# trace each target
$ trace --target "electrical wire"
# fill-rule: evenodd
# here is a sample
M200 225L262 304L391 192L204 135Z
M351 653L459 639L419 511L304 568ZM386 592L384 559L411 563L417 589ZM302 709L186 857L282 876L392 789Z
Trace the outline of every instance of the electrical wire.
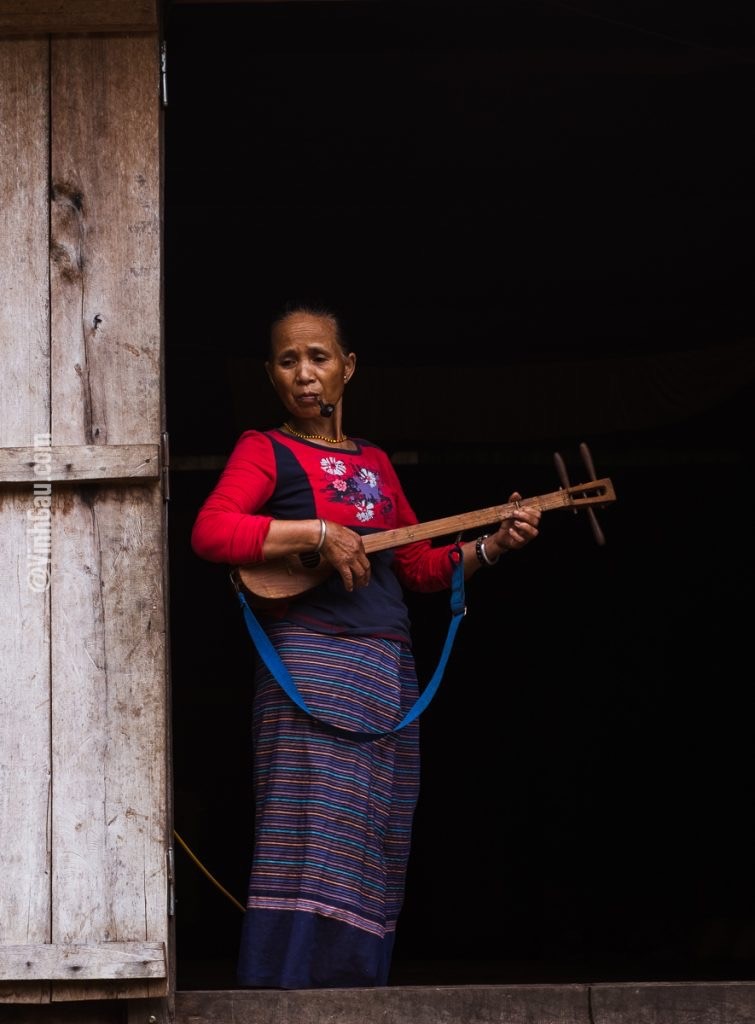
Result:
M181 846L190 858L216 887L243 913L245 910L244 906L229 893L207 869L188 846L183 838L174 829L174 835Z

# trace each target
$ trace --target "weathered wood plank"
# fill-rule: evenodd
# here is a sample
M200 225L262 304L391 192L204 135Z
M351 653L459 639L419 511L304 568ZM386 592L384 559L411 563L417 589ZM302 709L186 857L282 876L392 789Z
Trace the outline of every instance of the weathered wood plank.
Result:
M0 448L0 485L24 482L33 483L42 479L53 482L76 481L109 481L158 478L160 474L160 452L159 445L67 445Z
M47 42L36 40L0 41L0 239L0 280L3 284L0 305L0 359L3 368L0 397L0 445L31 445L35 435L49 431L49 262L48 149L49 145L48 112L49 71Z
M157 0L0 0L0 36L48 33L123 32L141 32L156 31L158 27Z
M267 990L202 992L180 991L176 993L175 1024L281 1024L288 1021L298 1024L320 1024L324 1021L336 1021L340 1024L436 1024L441 1020L450 1024L590 1024L587 985L559 985L412 987L389 987L373 989L278 991Z
M82 493L60 491L53 510L52 617L53 732L56 737L53 762L53 831L56 853L53 863L53 941L60 943L92 943L129 940L166 942L167 869L166 746L167 714L165 624L162 585L162 499L158 486L131 488L98 488ZM55 990L54 999L71 998L74 993ZM144 990L143 995L158 994L156 989ZM120 994L138 994L130 988Z
M742 982L603 984L592 986L592 1008L591 1024L751 1024L755 1018L755 981Z
M167 720L162 498L156 483L129 487L58 488L52 521L53 830L56 852L53 861L52 942L68 944L119 941L167 942ZM157 445L161 428L161 377L158 52L155 38L97 37L52 39L52 253L51 286L52 354L52 432L55 445ZM130 982L54 982L52 999L148 997L164 993L166 981Z
M392 987L368 990L254 991L178 991L175 1003L175 1024L280 1024L285 1021L307 1024L338 1020L338 1024L435 1024L440 1020L453 1024L606 1024L750 1024L755 1018L755 982L685 983L658 983L647 984L451 986L447 987Z
M592 999L610 994L615 1016L590 1016L587 1008L588 986L565 985L432 987L316 991L292 993L256 991L244 992L177 992L175 1016L168 1016L164 1001L136 1001L128 1006L128 1024L144 1024L151 1014L161 1024L232 1024L320 1024L324 1021L336 1021L340 1024L432 1024L442 1020L448 1024L556 1024L593 1021L597 1024L675 1024L747 1024L753 1020L749 990L754 983L710 983L592 986ZM83 1004L0 1009L0 1024L124 1024L121 1008L103 1004ZM643 1017L633 990L656 989L658 1017Z
M0 965L0 980L57 979L93 979L160 978L166 976L166 957L164 943L109 942L100 944L56 944L8 945L3 947Z
M133 999L144 1005L147 998L157 1001L168 995L168 982L166 978L148 980L126 979L109 980L105 979L79 981L75 983L52 982L52 998L56 1006L66 1002L72 1002L77 1005L84 1000L110 1001L117 1002L124 1013L126 1000ZM145 988L151 989L149 997L145 996ZM174 1024L166 1019L164 1024ZM123 1024L123 1019L118 1023Z
M46 543L38 548L39 563L32 568L27 513L33 511L31 495L0 495L0 587L3 597L3 613L0 617L0 660L3 681L0 690L0 834L2 838L2 898L0 902L0 934L3 942L42 943L49 940L50 898L50 871L49 828L51 768L49 710L50 701L49 582ZM27 1000L35 1002L48 998L44 989L18 991L11 985L4 985L0 973L0 1001ZM4 947L0 944L0 965L4 958Z
M161 427L160 215L158 52L156 37L91 37L52 40L52 239L51 249L52 377L53 381L52 432L55 444L118 444L157 443Z
M0 585L4 609L0 621L0 836L2 840L2 898L0 902L0 934L3 942L49 942L50 896L50 855L48 840L50 782L48 550L46 524L35 534L33 491L30 487L0 496ZM32 445L36 434L49 431L48 194L48 47L45 40L0 41L0 239L0 280L3 286L0 307L0 445ZM49 999L49 986L0 984L0 1000L39 1002Z

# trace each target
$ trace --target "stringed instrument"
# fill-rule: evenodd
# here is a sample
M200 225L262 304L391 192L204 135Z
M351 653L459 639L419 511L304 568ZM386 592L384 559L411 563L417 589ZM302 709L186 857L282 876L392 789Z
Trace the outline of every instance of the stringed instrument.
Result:
M584 506L605 505L616 500L613 484L608 477L570 486L565 486L551 493L426 522L363 535L363 545L367 554L419 541L462 532L472 528L485 526L515 516L519 508L535 508L543 512L558 509L571 509L575 511ZM335 570L323 557L315 567L304 566L299 555L293 554L263 563L238 566L232 573L235 584L242 586L251 604L263 607L270 602L294 597L321 583Z

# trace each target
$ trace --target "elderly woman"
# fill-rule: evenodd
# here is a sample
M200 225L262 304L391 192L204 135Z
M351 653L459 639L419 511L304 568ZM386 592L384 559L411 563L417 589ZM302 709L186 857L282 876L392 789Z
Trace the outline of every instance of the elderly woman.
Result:
M232 565L277 566L293 555L331 570L302 592L264 603L259 613L261 626L308 708L292 700L263 659L256 669L253 718L254 848L238 965L241 986L288 988L377 986L387 984L398 915L402 906L413 819L419 788L419 732L417 720L396 730L419 696L404 588L428 592L450 588L455 565L462 566L464 578L495 565L505 551L521 548L538 535L539 510L522 507L490 534L465 543L434 545L422 539L367 555L364 539L372 534L418 523L387 454L369 441L344 433L343 395L356 369L356 356L344 343L336 316L325 310L291 307L273 322L266 371L286 412L281 427L267 431L250 430L240 437L218 482L197 514L191 546L199 557Z

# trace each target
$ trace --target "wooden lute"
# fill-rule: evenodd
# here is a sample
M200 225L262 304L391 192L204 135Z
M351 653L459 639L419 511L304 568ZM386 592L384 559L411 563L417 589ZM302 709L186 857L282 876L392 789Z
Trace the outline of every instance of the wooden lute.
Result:
M422 523L364 535L363 544L367 554L404 545L413 542L462 532L471 528L484 526L515 516L519 508L536 508L543 512L558 509L577 509L582 506L605 505L616 500L614 488L609 477L571 486L561 487L558 491L505 504ZM313 568L305 566L298 555L294 554L263 563L239 565L232 574L235 584L242 586L251 605L263 607L271 602L294 597L324 581L333 572L333 568L324 558Z

